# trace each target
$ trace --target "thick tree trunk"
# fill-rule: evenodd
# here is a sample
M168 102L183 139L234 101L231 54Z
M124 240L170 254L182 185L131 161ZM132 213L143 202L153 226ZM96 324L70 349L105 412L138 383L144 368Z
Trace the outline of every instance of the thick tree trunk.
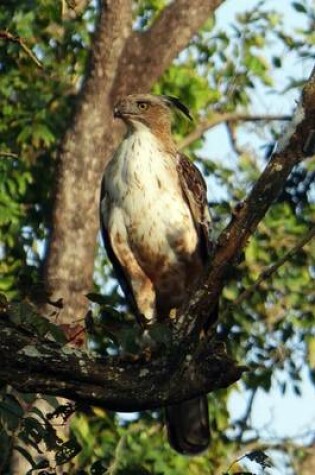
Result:
M122 127L113 121L112 106L118 96L137 91L148 91L177 55L187 44L195 32L199 29L210 14L221 4L224 0L177 0L165 8L150 29L144 33L131 32L131 1L123 0L103 0L101 14L88 71L88 77L82 90L70 129L66 133L60 152L53 215L52 230L44 268L46 286L52 300L63 299L64 309L59 318L58 322L73 323L83 317L86 310L87 302L84 296L91 288L98 221L98 204L100 179L105 165L115 149L122 134Z
M61 315L63 323L69 323L81 317L86 304L84 295L90 287L93 268L93 261L97 228L97 209L99 178L105 163L105 156L112 152L113 144L110 136L114 126L111 110L112 106L110 95L120 55L131 29L131 4L125 0L104 0L89 68L89 76L84 85L70 129L66 133L59 158L51 237L45 267L45 279L47 287L53 298L63 298L68 311ZM64 322L66 314L68 322Z

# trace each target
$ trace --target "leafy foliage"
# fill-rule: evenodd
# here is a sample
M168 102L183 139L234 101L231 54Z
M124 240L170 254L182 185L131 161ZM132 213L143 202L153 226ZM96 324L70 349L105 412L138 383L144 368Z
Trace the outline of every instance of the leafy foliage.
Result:
M25 301L13 305L12 318L16 324L61 341L59 329L37 315L28 299L44 298L41 287L41 269L45 244L51 224L51 207L58 146L69 123L75 100L83 80L90 38L98 12L94 2L88 2L83 12L69 17L62 14L62 1L12 0L0 8L0 22L12 34L22 38L32 52L45 66L39 69L19 43L1 40L0 59L1 142L0 151L0 289L10 299ZM281 194L247 247L243 261L234 269L221 301L221 319L217 335L227 343L230 354L240 361L245 361L252 369L243 381L246 390L254 393L258 387L268 392L275 381L284 394L291 385L297 395L301 393L301 366L306 364L315 382L314 285L314 244L310 243L260 286L257 292L237 306L232 304L246 288L251 287L264 269L278 260L303 237L314 219L314 158L295 169ZM129 418L95 408L83 410L72 420L70 440L62 441L52 421L39 410L28 408L36 396L18 396L1 387L0 420L1 468L6 466L11 451L13 436L25 444L15 447L30 462L31 472L47 473L52 469L44 454L48 450L55 452L55 465L69 464L69 473L115 473L119 475L146 474L222 474L242 447L245 452L252 428L247 420L232 422L226 405L232 390L225 390L209 396L213 438L211 451L203 456L188 459L174 454L164 440L161 414L136 414ZM200 119L211 118L214 113L251 111L256 103L256 90L260 95L273 93L273 69L282 70L285 55L305 61L314 56L314 17L311 0L291 3L295 13L305 19L305 28L288 32L280 14L265 7L262 1L238 14L231 27L222 28L210 19L154 87L153 92L178 96L189 106L196 120L193 125L179 116L173 128L178 140L192 131ZM259 175L264 162L253 149L231 150L228 159L238 157L234 162L216 160L216 148L202 148L206 137L202 137L190 146L188 151L209 178L211 206L217 233L225 226L235 205L245 197L250 186ZM101 352L113 339L113 333L103 335L102 318L115 320L117 312L113 307L122 308L124 300L113 281L111 270L101 249L96 260L95 291L87 296L100 314L95 344ZM144 31L151 25L168 2L161 0L134 1L134 28ZM278 126L260 127L255 131L237 124L235 132L265 139L264 143L273 141L281 134ZM268 467L268 455L258 450L245 455L263 467ZM129 349L135 334L129 328L115 344ZM301 78L287 78L284 93L301 85ZM42 457L39 461L30 454L29 447L38 450ZM109 291L105 298L98 293L105 289ZM243 473L239 462L234 473Z
M23 283L18 284L20 273L27 274L32 272L34 266L38 268L42 259L41 244L46 238L51 216L51 194L56 163L56 149L69 120L73 99L77 92L77 81L83 75L90 38L89 30L95 15L94 8L88 8L84 17L77 17L72 20L64 21L61 15L61 7L56 9L56 2L31 0L19 2L13 1L0 8L0 22L12 35L23 38L23 40L38 58L44 58L44 69L39 69L19 44L1 40L0 60L1 76L0 74L1 128L2 144L0 150L1 197L0 202L0 239L2 252L4 259L0 265L0 270L5 276L1 283L0 289L7 292L10 297L23 296Z

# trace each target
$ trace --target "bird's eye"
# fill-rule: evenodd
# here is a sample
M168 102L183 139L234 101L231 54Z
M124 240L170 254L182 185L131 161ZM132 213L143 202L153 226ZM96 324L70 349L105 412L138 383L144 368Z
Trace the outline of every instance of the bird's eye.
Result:
M138 109L142 111L143 111L147 110L148 106L148 104L144 102L139 102L138 105Z

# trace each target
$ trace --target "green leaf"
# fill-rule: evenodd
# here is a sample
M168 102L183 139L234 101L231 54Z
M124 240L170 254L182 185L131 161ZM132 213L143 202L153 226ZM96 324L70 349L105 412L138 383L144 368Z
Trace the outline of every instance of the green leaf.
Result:
M35 124L32 129L32 143L36 149L37 148L40 147L42 142L46 147L50 145L54 142L55 138L51 131L50 130L47 125L43 124Z
M81 446L77 441L77 440L73 438L63 444L62 445L60 449L56 452L55 461L56 459L56 464L59 465L66 463L76 456L81 450Z
M132 327L121 330L118 334L114 335L119 344L122 348L125 353L130 354L138 354L140 351L140 346L139 346L142 333L141 329L137 327Z
M24 414L24 411L17 399L11 394L6 394L3 400L0 400L0 418L3 426L7 427L7 429L11 431L15 431L19 426L22 418Z
M281 68L282 66L282 61L280 57L278 56L273 56L272 59L272 64L277 68Z
M37 419L33 417L25 417L23 420L23 429L20 434L20 438L28 444L30 444L39 451L38 444L44 439L45 435L45 431L46 429L44 424Z
M86 296L91 302L96 303L102 306L105 305L107 305L111 303L111 297L104 295L99 294L99 293L92 292L87 294L86 295Z
M148 332L150 336L156 343L165 345L166 347L170 347L172 343L172 333L170 327L165 324L155 324L151 326L150 327L148 331Z
M41 460L37 463L35 469L36 467L36 470L47 468L50 466L49 461L47 459L43 459Z
M26 141L27 143L28 139L32 136L32 128L30 125L26 125L17 136L17 143L23 145Z
M62 345L66 344L68 340L64 332L59 326L54 324L50 322L50 324L48 328L48 330L50 334L56 342L60 343Z
M266 60L257 56L255 56L249 53L247 53L244 59L244 63L250 71L259 76L260 76L266 71L268 67L267 68Z
M292 5L295 10L301 13L307 13L307 9L306 8L302 3L296 2L292 2Z
M250 460L257 463L263 468L268 468L272 467L272 464L269 456L264 452L260 450L256 450L246 454L246 457Z
M102 475L106 474L107 468L106 463L105 465L104 461L98 460L91 465L91 467L90 471L91 475Z
M0 428L0 448L1 446L0 455L0 466L4 467L7 463L10 455L11 450L12 442L11 438L4 428Z

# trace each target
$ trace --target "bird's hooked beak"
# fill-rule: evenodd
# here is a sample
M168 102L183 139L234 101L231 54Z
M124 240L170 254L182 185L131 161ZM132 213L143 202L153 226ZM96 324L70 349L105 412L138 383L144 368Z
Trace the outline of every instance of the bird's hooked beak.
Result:
M113 111L114 118L118 118L123 119L127 116L133 113L132 106L126 99L120 99L115 105Z
M122 115L120 109L118 105L115 105L114 109L113 110L113 114L114 118L122 118Z

